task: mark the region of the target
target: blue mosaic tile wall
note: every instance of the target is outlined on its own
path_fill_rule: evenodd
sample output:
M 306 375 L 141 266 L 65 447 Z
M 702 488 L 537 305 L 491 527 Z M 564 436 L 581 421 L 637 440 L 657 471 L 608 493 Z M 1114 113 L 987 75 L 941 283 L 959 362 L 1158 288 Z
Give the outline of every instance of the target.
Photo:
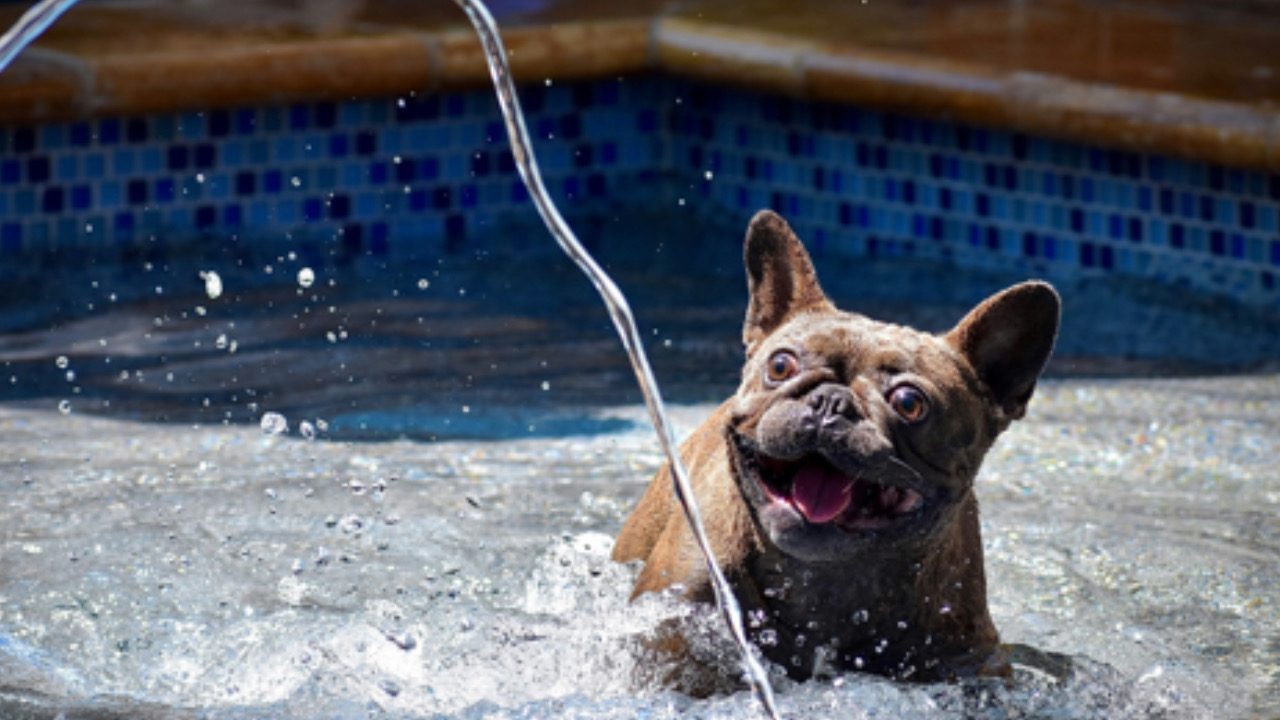
M 1280 295 L 1280 175 L 1122 151 L 838 105 L 801 101 L 686 84 L 671 118 L 673 162 L 701 178 L 700 194 L 718 205 L 743 211 L 769 206 L 789 217 L 802 237 L 826 253 L 947 258 L 966 265 L 1021 269 L 1031 276 L 1070 277 L 1085 274 L 1125 273 L 1230 295 L 1251 302 L 1274 304 Z
M 525 89 L 522 96 L 546 181 L 569 211 L 632 203 L 669 203 L 723 220 L 770 206 L 787 216 L 818 253 L 930 257 L 1054 277 L 1117 273 L 1158 279 L 1272 306 L 1280 299 L 1280 175 L 1120 151 L 837 105 L 794 100 L 658 77 Z M 0 272 L 20 272 L 22 254 L 55 250 L 160 254 L 186 243 L 284 241 L 325 259 L 339 254 L 426 255 L 475 247 L 510 218 L 534 221 L 533 210 L 509 156 L 495 102 L 488 91 L 452 95 L 138 117 L 0 131 Z

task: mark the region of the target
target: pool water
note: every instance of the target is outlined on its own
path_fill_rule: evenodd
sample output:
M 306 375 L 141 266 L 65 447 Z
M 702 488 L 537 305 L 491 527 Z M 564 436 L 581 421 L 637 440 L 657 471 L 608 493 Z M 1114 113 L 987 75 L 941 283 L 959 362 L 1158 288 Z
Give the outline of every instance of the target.
M 196 718 L 533 717 L 754 717 L 758 711 L 748 692 L 696 701 L 644 684 L 635 663 L 641 636 L 675 615 L 702 628 L 713 651 L 727 650 L 715 620 L 666 597 L 626 602 L 635 569 L 608 562 L 609 543 L 661 460 L 625 363 L 589 286 L 553 254 L 537 272 L 496 252 L 435 262 L 312 268 L 314 280 L 288 254 L 248 263 L 218 256 L 93 274 L 40 286 L 0 335 L 0 362 L 8 383 L 0 410 L 0 716 Z M 1086 281 L 1060 284 L 1068 312 L 1058 358 L 1025 419 L 998 442 L 979 477 L 993 616 L 1006 641 L 1068 658 L 1069 672 L 1029 660 L 1014 681 L 911 686 L 855 675 L 797 686 L 779 678 L 779 701 L 787 717 L 948 718 L 1235 718 L 1280 716 L 1280 387 L 1274 317 L 1155 287 Z M 637 309 L 680 430 L 690 431 L 734 387 L 744 298 L 737 229 L 695 251 L 683 238 L 600 249 Z M 943 330 L 983 295 L 1017 278 L 906 261 L 818 258 L 819 272 L 840 304 L 888 319 Z M 212 298 L 199 271 L 217 271 L 225 290 Z

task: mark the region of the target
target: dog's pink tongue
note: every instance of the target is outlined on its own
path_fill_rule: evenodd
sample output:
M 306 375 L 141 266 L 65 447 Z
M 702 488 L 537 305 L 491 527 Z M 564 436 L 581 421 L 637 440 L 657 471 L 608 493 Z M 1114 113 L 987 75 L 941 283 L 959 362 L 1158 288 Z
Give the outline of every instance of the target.
M 810 523 L 819 524 L 827 523 L 845 511 L 851 502 L 854 479 L 839 473 L 832 469 L 811 465 L 801 469 L 793 479 L 791 498 L 794 505 Z

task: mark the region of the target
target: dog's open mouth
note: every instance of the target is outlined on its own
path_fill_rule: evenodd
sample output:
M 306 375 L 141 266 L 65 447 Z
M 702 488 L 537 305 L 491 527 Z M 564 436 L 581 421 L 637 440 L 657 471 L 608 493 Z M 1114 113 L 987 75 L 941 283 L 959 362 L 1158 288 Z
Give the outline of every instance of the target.
M 809 524 L 820 525 L 831 523 L 842 529 L 854 531 L 882 530 L 918 514 L 925 505 L 925 500 L 921 493 L 911 488 L 887 484 L 845 473 L 819 455 L 808 455 L 793 461 L 772 458 L 757 452 L 747 451 L 744 455 L 759 484 L 771 501 L 789 503 Z

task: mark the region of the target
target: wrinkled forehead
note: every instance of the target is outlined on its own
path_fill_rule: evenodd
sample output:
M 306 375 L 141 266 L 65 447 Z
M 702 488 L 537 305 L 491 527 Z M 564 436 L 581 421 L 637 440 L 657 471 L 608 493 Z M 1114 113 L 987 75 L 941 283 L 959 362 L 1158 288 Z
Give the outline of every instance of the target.
M 788 349 L 806 358 L 819 359 L 831 366 L 841 366 L 851 374 L 871 370 L 887 371 L 893 373 L 921 373 L 927 370 L 955 369 L 959 359 L 956 353 L 939 337 L 902 326 L 877 321 L 855 313 L 837 312 L 798 316 L 774 332 L 761 347 L 755 359 L 762 360 L 778 350 Z

